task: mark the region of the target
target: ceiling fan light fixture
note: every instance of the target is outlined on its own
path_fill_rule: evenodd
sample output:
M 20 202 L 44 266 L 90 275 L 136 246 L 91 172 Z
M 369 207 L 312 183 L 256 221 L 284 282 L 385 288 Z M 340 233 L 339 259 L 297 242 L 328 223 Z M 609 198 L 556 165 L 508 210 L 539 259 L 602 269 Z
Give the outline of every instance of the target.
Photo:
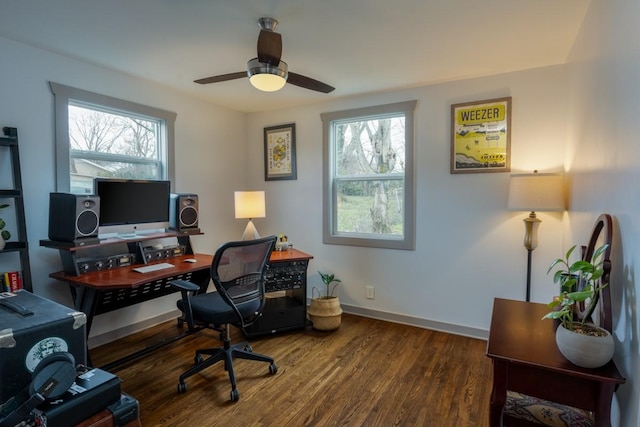
M 260 62 L 256 57 L 247 62 L 247 74 L 251 83 L 256 89 L 267 92 L 273 92 L 281 89 L 286 84 L 288 73 L 288 66 L 284 61 L 280 61 L 277 66 L 267 63 Z

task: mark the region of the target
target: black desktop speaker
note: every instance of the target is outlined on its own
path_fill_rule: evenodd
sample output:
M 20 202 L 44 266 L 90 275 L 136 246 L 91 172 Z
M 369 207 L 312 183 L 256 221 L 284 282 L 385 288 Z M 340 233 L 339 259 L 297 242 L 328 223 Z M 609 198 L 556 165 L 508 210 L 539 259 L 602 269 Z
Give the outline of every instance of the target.
M 50 193 L 49 216 L 49 230 L 48 235 L 50 240 L 57 241 L 73 242 L 78 239 L 97 236 L 99 224 L 100 200 L 98 196 L 92 195 L 80 195 L 64 193 Z
M 194 194 L 171 194 L 170 199 L 170 228 L 179 231 L 194 229 L 198 229 L 198 196 Z

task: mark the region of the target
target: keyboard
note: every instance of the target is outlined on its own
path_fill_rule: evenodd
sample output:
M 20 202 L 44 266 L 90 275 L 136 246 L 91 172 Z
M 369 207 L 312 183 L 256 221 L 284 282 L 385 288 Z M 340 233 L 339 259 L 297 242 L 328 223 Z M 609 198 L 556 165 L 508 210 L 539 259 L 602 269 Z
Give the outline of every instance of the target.
M 140 237 L 136 234 L 120 234 L 122 235 L 118 235 L 117 238 L 123 240 L 130 240 L 137 239 Z
M 141 273 L 147 273 L 151 272 L 175 267 L 173 264 L 167 263 L 159 263 L 157 264 L 153 264 L 134 268 L 133 271 L 135 271 Z

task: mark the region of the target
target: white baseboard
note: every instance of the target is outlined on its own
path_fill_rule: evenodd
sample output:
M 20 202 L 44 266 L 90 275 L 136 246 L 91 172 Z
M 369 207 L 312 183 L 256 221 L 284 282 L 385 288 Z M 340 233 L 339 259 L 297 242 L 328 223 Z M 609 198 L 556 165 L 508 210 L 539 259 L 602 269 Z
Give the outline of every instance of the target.
M 344 312 L 361 316 L 402 324 L 443 332 L 485 340 L 488 340 L 488 331 L 482 329 L 448 323 L 441 322 L 400 314 L 381 311 L 343 304 L 340 304 Z
M 441 322 L 400 314 L 381 311 L 343 304 L 340 304 L 344 312 L 365 317 L 418 327 L 484 340 L 488 340 L 488 331 L 482 329 Z M 115 330 L 96 336 L 88 338 L 88 348 L 93 348 L 132 334 L 172 319 L 177 319 L 180 315 L 180 310 L 176 310 Z

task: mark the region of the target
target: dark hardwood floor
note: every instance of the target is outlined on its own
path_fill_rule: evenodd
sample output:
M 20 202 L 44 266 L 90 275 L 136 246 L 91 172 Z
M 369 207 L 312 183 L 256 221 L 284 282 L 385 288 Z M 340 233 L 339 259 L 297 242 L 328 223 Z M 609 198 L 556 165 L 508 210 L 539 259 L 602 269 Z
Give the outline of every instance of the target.
M 333 332 L 321 332 L 310 329 L 251 340 L 254 351 L 274 357 L 279 368 L 277 375 L 268 374 L 268 364 L 241 360 L 235 364 L 240 400 L 234 403 L 229 401 L 230 385 L 222 365 L 218 364 L 188 379 L 186 394 L 177 393 L 178 376 L 193 363 L 195 348 L 219 346 L 218 334 L 213 331 L 203 331 L 175 342 L 145 357 L 109 370 L 123 379 L 122 390 L 140 401 L 140 419 L 143 426 L 419 426 L 447 427 L 487 426 L 491 381 L 491 364 L 485 353 L 485 341 L 345 314 L 341 328 Z M 174 320 L 136 334 L 91 350 L 94 366 L 101 366 L 120 357 L 141 344 L 176 334 L 179 329 Z M 235 341 L 242 338 L 240 332 L 234 332 Z

